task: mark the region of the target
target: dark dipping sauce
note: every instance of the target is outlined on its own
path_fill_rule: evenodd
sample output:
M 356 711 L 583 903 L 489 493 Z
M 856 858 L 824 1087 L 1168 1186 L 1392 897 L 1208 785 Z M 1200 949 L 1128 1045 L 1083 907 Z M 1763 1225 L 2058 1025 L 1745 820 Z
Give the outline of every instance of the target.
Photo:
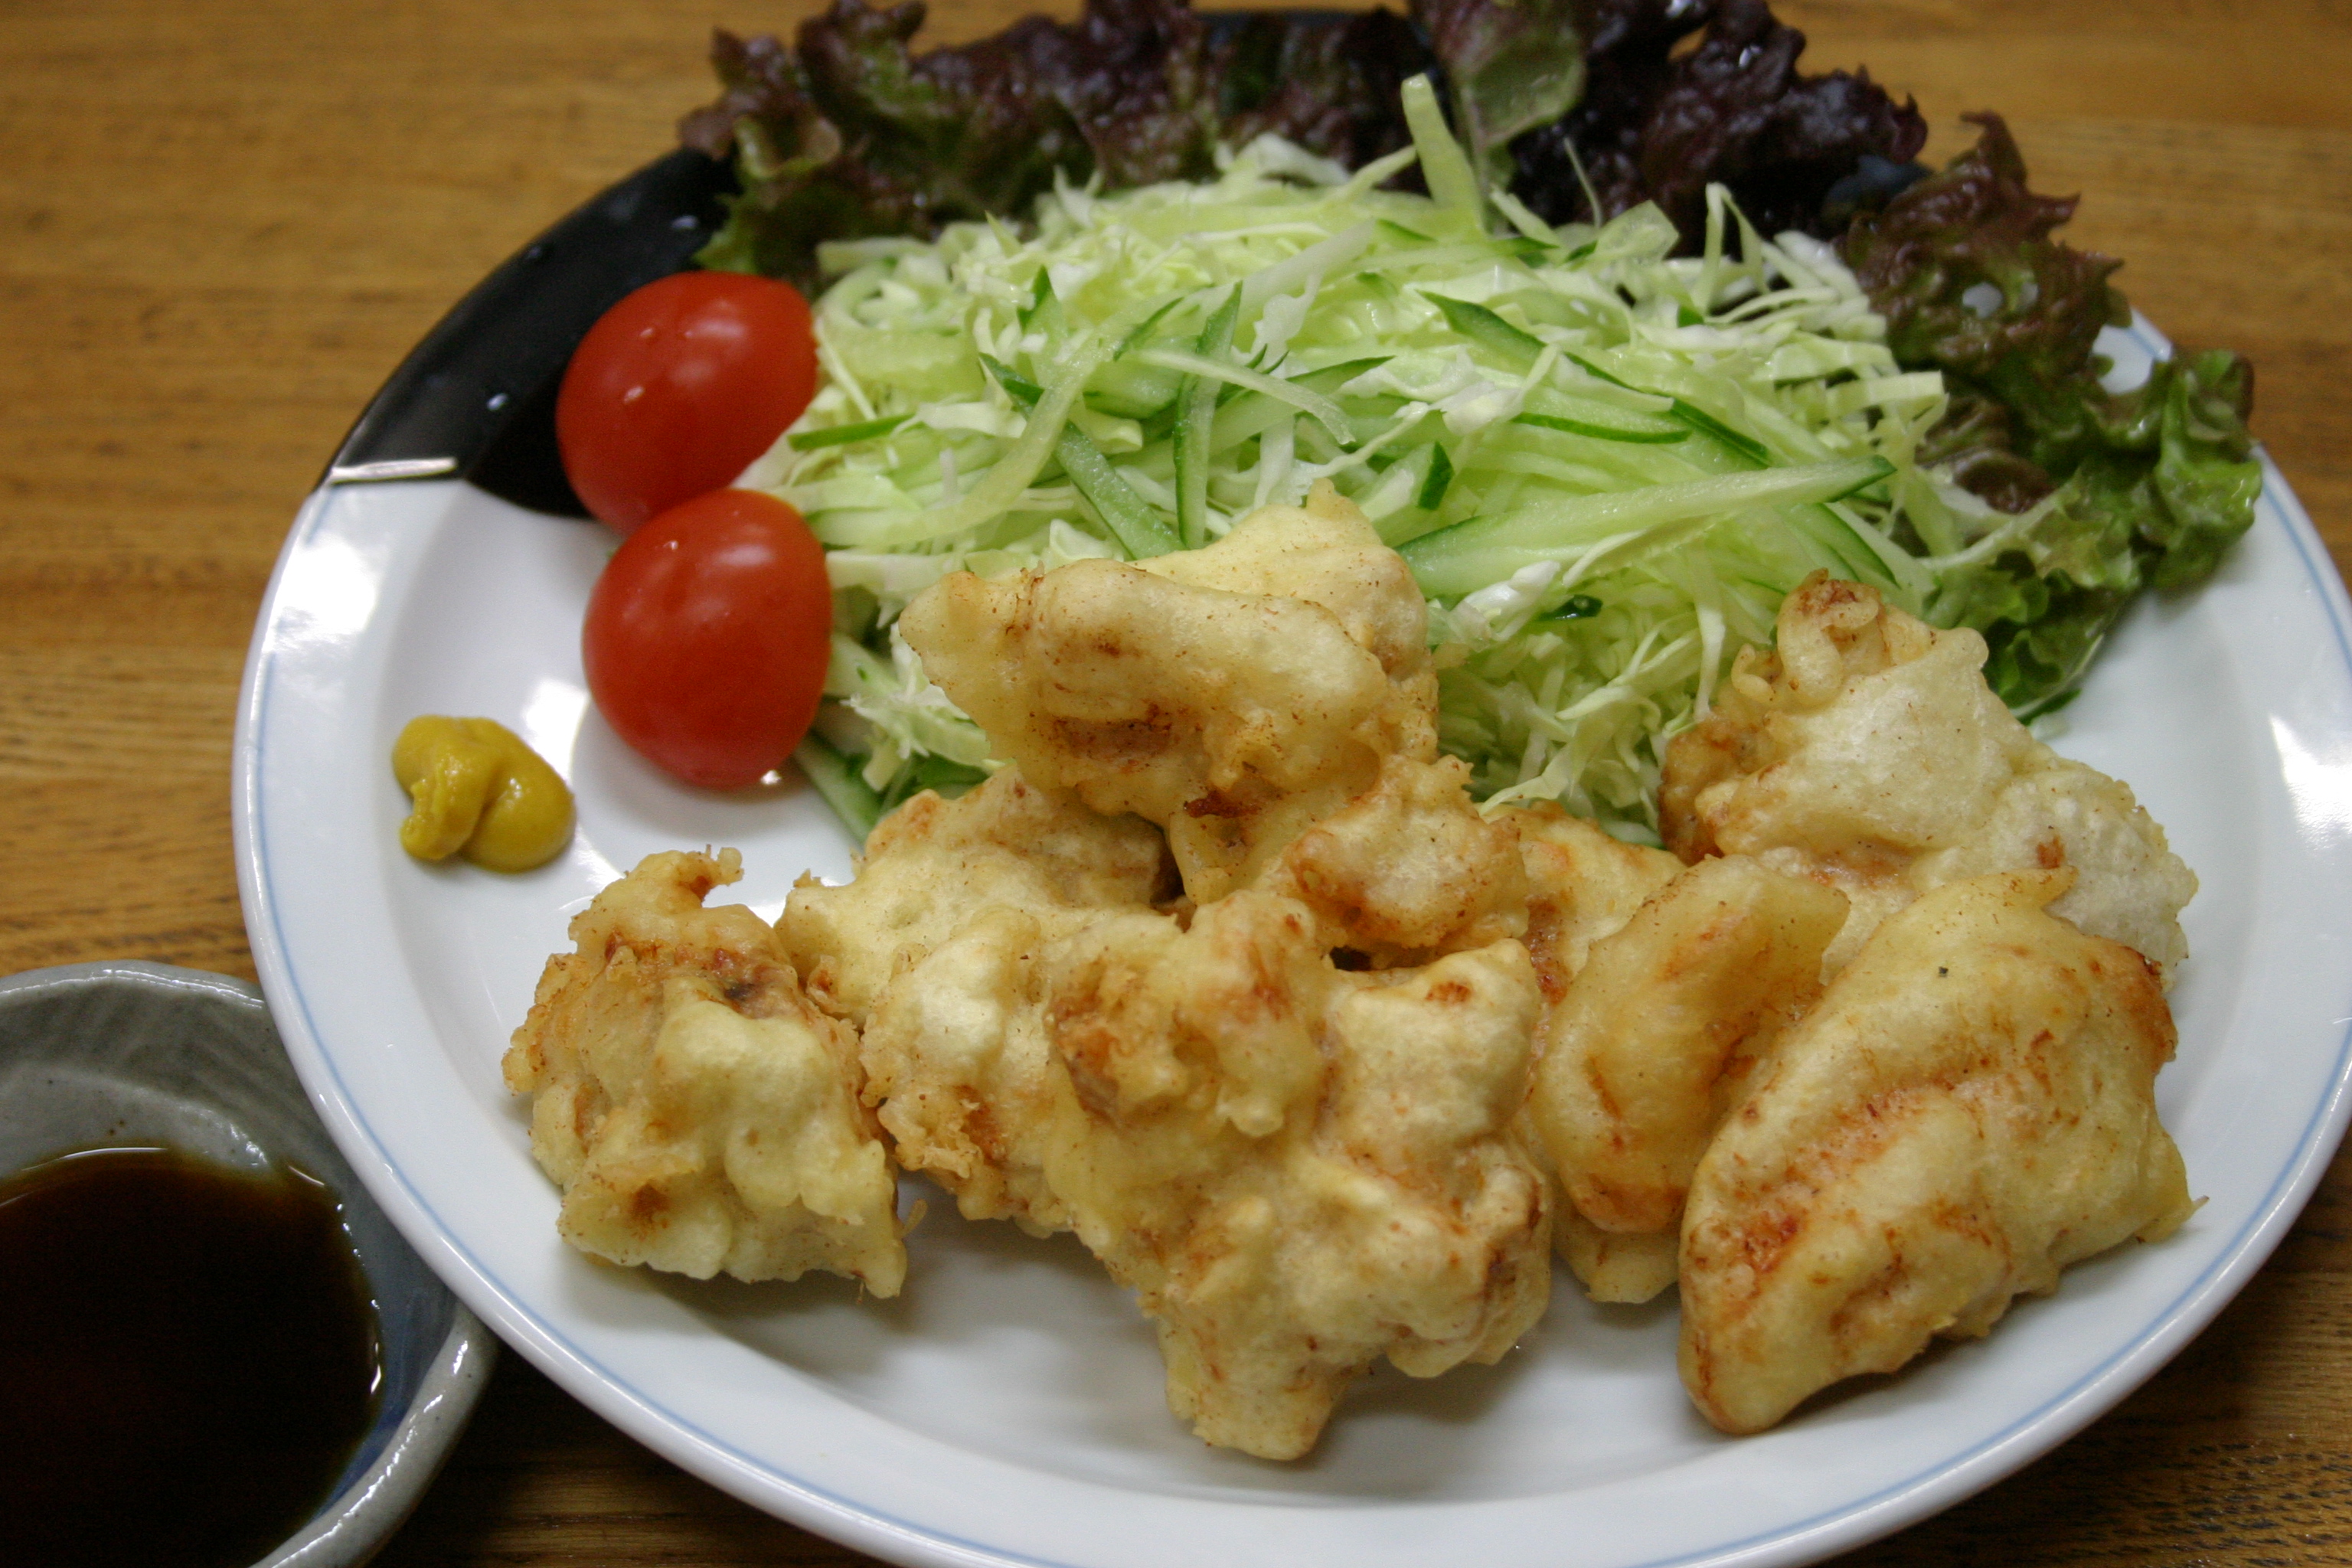
M 0 1563 L 54 1568 L 244 1568 L 266 1556 L 325 1502 L 373 1418 L 380 1362 L 375 1321 L 363 1277 L 328 1188 L 298 1170 L 251 1175 L 162 1148 L 94 1150 L 55 1159 L 0 1181 Z

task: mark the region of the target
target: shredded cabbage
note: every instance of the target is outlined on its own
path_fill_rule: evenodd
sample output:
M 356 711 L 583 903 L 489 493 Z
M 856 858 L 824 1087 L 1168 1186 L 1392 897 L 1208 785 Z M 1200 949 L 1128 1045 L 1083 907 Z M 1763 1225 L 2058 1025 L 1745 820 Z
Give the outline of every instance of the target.
M 797 507 L 830 551 L 837 629 L 814 775 L 860 826 L 914 789 L 975 780 L 989 764 L 985 737 L 929 680 L 893 627 L 907 602 L 940 577 L 1200 547 L 1259 505 L 1297 502 L 1322 478 L 1353 499 L 1412 565 L 1426 595 L 1441 670 L 1441 737 L 1488 802 L 1553 800 L 1633 834 L 1652 826 L 1663 742 L 1702 714 L 1739 648 L 1769 641 L 1780 601 L 1814 568 L 1872 584 L 1906 610 L 1931 615 L 1937 566 L 1896 541 L 1959 541 L 1971 500 L 1916 464 L 1918 442 L 1947 407 L 1939 374 L 1901 371 L 1863 291 L 1828 247 L 1797 233 L 1765 240 L 1717 188 L 1700 256 L 1674 258 L 1675 228 L 1649 205 L 1600 225 L 1550 228 L 1505 195 L 1481 195 L 1420 81 L 1406 89 L 1415 146 L 1352 174 L 1269 136 L 1223 160 L 1217 179 L 1104 195 L 1063 184 L 1041 202 L 1029 235 L 995 221 L 950 226 L 935 244 L 887 239 L 827 247 L 840 278 L 816 308 L 824 384 L 804 416 L 743 479 Z M 1382 188 L 1418 158 L 1435 198 Z

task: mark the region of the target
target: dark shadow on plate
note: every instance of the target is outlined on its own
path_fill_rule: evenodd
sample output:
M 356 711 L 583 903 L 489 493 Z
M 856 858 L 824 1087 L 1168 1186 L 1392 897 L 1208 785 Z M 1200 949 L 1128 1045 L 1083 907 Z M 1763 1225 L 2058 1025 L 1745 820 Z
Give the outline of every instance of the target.
M 1586 1302 L 1587 1308 L 1605 1329 L 1622 1331 L 1645 1331 L 1679 1313 L 1679 1297 L 1675 1286 L 1671 1286 L 1647 1302 L 1638 1304 Z M 1556 1275 L 1555 1292 L 1581 1292 L 1572 1278 L 1563 1268 Z
M 728 791 L 704 789 L 682 783 L 635 752 L 592 704 L 583 716 L 573 754 L 574 794 L 599 803 L 602 814 L 620 816 L 644 834 L 669 847 L 740 843 L 740 836 L 772 827 L 813 790 L 796 768 L 785 764 L 772 782 Z
M 649 1278 L 662 1291 L 723 1329 L 731 1322 L 767 1321 L 847 1305 L 855 1306 L 887 1327 L 904 1330 L 905 1295 L 887 1300 L 870 1295 L 858 1281 L 814 1269 L 796 1279 L 746 1282 L 724 1275 L 702 1281 L 676 1274 L 649 1273 Z
M 1532 1366 L 1532 1359 L 1515 1350 L 1494 1365 L 1462 1364 L 1433 1378 L 1412 1378 L 1384 1360 L 1377 1363 L 1345 1391 L 1332 1418 L 1337 1424 L 1380 1415 L 1405 1415 L 1450 1427 L 1478 1424 Z M 1328 1441 L 1293 1466 L 1298 1474 L 1313 1474 L 1336 1447 Z
M 1822 1388 L 1801 1402 L 1769 1432 L 1801 1421 L 1833 1418 L 1855 1401 L 1925 1375 L 1927 1371 L 1981 1344 L 1981 1340 L 1960 1341 L 1937 1337 L 1918 1354 L 1895 1372 L 1857 1373 Z
M 1538 1359 L 1530 1352 L 1546 1334 L 1646 1331 L 1677 1314 L 1677 1298 L 1671 1289 L 1648 1303 L 1634 1305 L 1594 1303 L 1583 1300 L 1570 1274 L 1562 1267 L 1556 1271 L 1553 1305 L 1512 1351 L 1493 1365 L 1462 1364 L 1433 1379 L 1413 1378 L 1381 1360 L 1346 1391 L 1334 1415 L 1333 1436 L 1340 1434 L 1346 1423 L 1377 1415 L 1405 1416 L 1453 1428 L 1477 1425 L 1532 1372 Z M 1338 1452 L 1341 1445 L 1328 1439 L 1316 1451 L 1290 1467 L 1304 1475 L 1347 1461 Z M 1593 1320 L 1570 1326 L 1563 1321 L 1562 1306 L 1574 1306 Z M 1433 1486 L 1446 1479 L 1434 1474 L 1428 1479 Z
M 952 1319 L 925 1314 L 935 1303 L 928 1296 L 946 1276 L 944 1253 L 951 1250 L 967 1292 L 970 1276 L 1048 1271 L 1087 1290 L 1109 1285 L 1105 1272 L 1072 1235 L 1034 1238 L 1008 1222 L 966 1220 L 955 1212 L 953 1199 L 919 1176 L 901 1179 L 899 1207 L 902 1222 L 919 1203 L 924 1215 L 908 1237 L 908 1273 L 899 1295 L 885 1300 L 866 1291 L 856 1281 L 814 1271 L 797 1280 L 749 1283 L 723 1278 L 701 1282 L 672 1275 L 654 1276 L 658 1287 L 726 1331 L 754 1323 L 772 1323 L 850 1304 L 890 1334 L 922 1334 L 929 1344 L 981 1337 L 996 1327 L 1026 1321 L 963 1306 Z

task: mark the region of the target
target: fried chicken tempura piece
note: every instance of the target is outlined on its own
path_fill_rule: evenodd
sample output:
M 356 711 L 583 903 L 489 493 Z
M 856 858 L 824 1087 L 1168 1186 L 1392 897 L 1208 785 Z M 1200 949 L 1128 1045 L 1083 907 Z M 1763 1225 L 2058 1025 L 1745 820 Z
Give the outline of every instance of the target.
M 1060 1082 L 1048 1059 L 1034 980 L 1034 960 L 1047 940 L 1109 910 L 1141 910 L 1175 889 L 1163 837 L 1139 817 L 1098 816 L 1066 795 L 1036 787 L 1010 767 L 953 802 L 925 792 L 884 818 L 869 837 L 854 881 L 837 888 L 805 880 L 792 892 L 778 931 L 819 1003 L 861 1027 L 866 1103 L 876 1107 L 905 1164 L 941 1175 L 967 1218 L 1010 1218 L 1038 1236 L 1067 1227 L 1061 1206 L 1043 1184 L 1033 1133 L 1047 1118 Z
M 1654 895 L 1624 926 L 1593 942 L 1587 962 L 1542 1023 L 1530 1121 L 1547 1144 L 1567 1197 L 1593 1229 L 1614 1235 L 1677 1234 L 1688 1184 L 1722 1117 L 1762 1055 L 1820 997 L 1822 956 L 1845 919 L 1845 900 L 1834 890 L 1775 872 L 1745 857 L 1704 860 Z M 1654 1269 L 1672 1256 L 1663 1242 L 1641 1250 Z M 1672 1278 L 1653 1279 L 1653 1295 Z M 1601 1246 L 1580 1235 L 1579 1247 Z
M 1258 883 L 1261 888 L 1298 899 L 1315 912 L 1328 948 L 1346 948 L 1381 967 L 1412 964 L 1526 932 L 1528 883 L 1517 833 L 1510 821 L 1490 821 L 1479 814 L 1467 793 L 1467 766 L 1451 757 L 1430 763 L 1391 755 L 1373 787 L 1303 830 Z
M 1383 1354 L 1417 1376 L 1500 1355 L 1540 1314 L 1548 1291 L 1549 1188 L 1509 1127 L 1527 1092 L 1528 1035 L 1540 997 L 1522 950 L 1507 941 L 1414 970 L 1342 974 L 1326 958 L 1308 911 L 1291 900 L 1246 890 L 1202 909 L 1190 925 L 1142 909 L 1096 914 L 1049 935 L 1046 920 L 1004 908 L 985 912 L 891 984 L 866 1025 L 864 1057 L 903 1163 L 940 1179 L 969 1217 L 1010 1217 L 1035 1234 L 1072 1228 L 1159 1323 L 1172 1408 L 1210 1442 L 1275 1458 L 1310 1448 L 1345 1384 Z
M 1087 910 L 1152 903 L 1173 890 L 1163 837 L 1152 826 L 1133 816 L 1098 816 L 1066 795 L 1032 785 L 1017 769 L 1005 769 L 954 802 L 924 791 L 885 817 L 868 837 L 851 884 L 833 888 L 805 878 L 791 894 L 777 928 L 789 959 L 805 978 L 809 994 L 829 1011 L 859 1026 L 892 975 L 946 941 L 979 910 L 997 905 L 1031 911 Z
M 1668 852 L 1619 840 L 1590 820 L 1572 816 L 1554 802 L 1505 809 L 1495 814 L 1496 824 L 1512 828 L 1519 847 L 1528 899 L 1526 942 L 1549 1005 L 1556 1005 L 1584 963 L 1593 942 L 1623 926 L 1649 898 L 1683 872 L 1683 862 Z
M 564 1189 L 558 1230 L 572 1246 L 604 1258 L 707 1279 L 721 1271 L 745 1280 L 792 1279 L 814 1268 L 858 1279 L 877 1296 L 895 1296 L 906 1272 L 893 1171 L 873 1121 L 859 1102 L 856 1038 L 807 1000 L 770 926 L 741 906 L 704 909 L 705 895 L 740 876 L 737 852 L 656 854 L 600 894 L 569 928 L 577 951 L 550 958 L 530 1011 L 503 1059 L 508 1087 L 533 1096 L 531 1151 L 542 1169 Z
M 1166 831 L 1189 895 L 1205 903 L 1253 880 L 1301 831 L 1377 784 L 1386 757 L 1434 763 L 1434 685 L 1420 635 L 1426 609 L 1405 568 L 1349 501 L 1319 491 L 1308 509 L 1264 508 L 1205 551 L 1139 567 L 1097 560 L 992 581 L 954 574 L 917 599 L 900 617 L 900 631 L 940 687 L 1035 784 L 1069 791 L 1098 813 L 1140 816 Z
M 1345 975 L 1322 956 L 1307 912 L 1292 900 L 1245 891 L 1202 909 L 1189 931 L 1165 917 L 1133 915 L 1096 924 L 1052 952 L 1047 1026 L 1075 1096 L 1046 1166 L 1076 1230 L 1159 1324 L 1171 1408 L 1207 1441 L 1274 1459 L 1297 1457 L 1313 1446 L 1344 1385 L 1381 1355 L 1416 1377 L 1500 1357 L 1542 1314 L 1549 1282 L 1548 1185 L 1508 1130 L 1526 1092 L 1528 1035 L 1540 998 L 1523 949 L 1508 941 L 1412 970 Z
M 1563 1200 L 1555 1220 L 1555 1247 L 1592 1301 L 1635 1305 L 1651 1301 L 1677 1281 L 1681 1237 L 1676 1228 L 1632 1233 L 1613 1233 L 1601 1228 Z
M 1050 936 L 1076 930 L 1081 918 L 998 904 L 977 911 L 887 987 L 866 1022 L 860 1045 L 868 1093 L 905 1168 L 927 1172 L 950 1193 L 966 1219 L 1009 1219 L 1034 1236 L 1071 1229 L 1070 1212 L 1047 1182 L 1047 1166 L 1062 1125 L 1076 1113 L 1068 1077 L 1054 1057 L 1044 1017 L 1045 988 L 1039 963 Z
M 1667 845 L 1687 860 L 1716 853 L 1755 855 L 1780 868 L 1828 882 L 1849 895 L 1853 911 L 1826 961 L 1832 972 L 1849 961 L 1878 921 L 1932 887 L 1990 871 L 2072 867 L 2075 884 L 2052 910 L 2088 931 L 2125 942 L 2169 973 L 2188 953 L 2178 919 L 2197 881 L 2126 786 L 2034 741 L 1983 681 L 1984 639 L 1971 629 L 1937 631 L 1881 603 L 1874 589 L 1815 574 L 1782 604 L 1774 652 L 1744 651 L 1714 713 L 1669 744 L 1661 796 L 1661 825 Z
M 1304 508 L 1265 508 L 1209 550 L 1132 567 L 1093 562 L 992 583 L 951 577 L 909 608 L 900 626 L 931 673 L 1044 795 L 1163 827 L 1186 897 L 1163 912 L 1133 883 L 1085 898 L 1003 897 L 998 872 L 966 886 L 961 848 L 931 865 L 925 846 L 969 839 L 936 822 L 883 825 L 850 889 L 797 890 L 784 922 L 821 997 L 862 1020 L 867 1092 L 905 1164 L 940 1179 L 968 1217 L 1006 1217 L 1036 1233 L 1074 1228 L 1160 1324 L 1171 1405 L 1210 1441 L 1275 1458 L 1306 1452 L 1345 1383 L 1383 1354 L 1417 1375 L 1501 1354 L 1540 1311 L 1549 1289 L 1549 1188 L 1517 1132 L 1540 991 L 1523 948 L 1527 876 L 1515 827 L 1477 814 L 1460 763 L 1437 758 L 1424 605 L 1409 573 L 1351 505 L 1325 489 Z M 839 952 L 876 929 L 916 931 L 886 967 Z M 1372 970 L 1342 973 L 1335 952 Z
M 1202 550 L 1174 552 L 1139 563 L 1139 570 L 1187 585 L 1252 595 L 1275 594 L 1317 605 L 1336 616 L 1351 640 L 1373 656 L 1410 704 L 1425 709 L 1434 725 L 1436 678 L 1428 647 L 1426 604 L 1401 554 L 1386 544 L 1360 509 L 1326 480 L 1317 482 L 1304 507 L 1266 506 L 1244 516 L 1224 538 Z M 1422 753 L 1423 737 L 1408 733 L 1400 749 Z M 1433 731 L 1425 747 L 1433 752 Z
M 1856 1373 L 1895 1371 L 1935 1337 L 1985 1334 L 2017 1294 L 2053 1290 L 2062 1268 L 2136 1237 L 2156 1241 L 2176 1230 L 2192 1209 L 2179 1152 L 2157 1119 L 2153 1082 L 2176 1045 L 2173 1023 L 2152 964 L 2122 944 L 2086 934 L 2044 910 L 2067 890 L 2071 871 L 1987 875 L 1937 888 L 1884 921 L 1805 1020 L 1785 1036 L 1700 1163 L 1689 1196 L 1681 1258 L 1683 1380 L 1702 1412 L 1727 1433 L 1762 1431 L 1814 1392 Z
M 1554 802 L 1497 811 L 1494 821 L 1516 833 L 1528 891 L 1526 941 L 1544 996 L 1547 1020 L 1559 1007 L 1595 942 L 1622 928 L 1647 900 L 1685 870 L 1680 859 L 1663 850 L 1621 841 L 1588 819 L 1573 816 Z M 1635 1304 L 1651 1300 L 1675 1281 L 1679 1237 L 1672 1232 L 1614 1234 L 1600 1229 L 1560 1194 L 1556 1202 L 1553 1233 L 1556 1249 L 1593 1300 Z M 1545 1136 L 1534 1121 L 1532 1100 L 1521 1118 L 1521 1140 L 1557 1185 L 1558 1171 Z

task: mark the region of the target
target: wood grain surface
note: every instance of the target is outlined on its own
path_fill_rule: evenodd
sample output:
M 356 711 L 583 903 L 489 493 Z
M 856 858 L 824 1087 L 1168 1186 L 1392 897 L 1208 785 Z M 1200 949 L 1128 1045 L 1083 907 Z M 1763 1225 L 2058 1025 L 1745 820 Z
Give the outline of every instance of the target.
M 123 955 L 252 974 L 230 855 L 227 772 L 236 686 L 254 614 L 291 514 L 349 422 L 406 350 L 478 277 L 582 199 L 667 148 L 676 116 L 711 96 L 702 49 L 713 23 L 749 32 L 791 25 L 809 0 L 763 9 L 738 0 L 7 0 L 0 8 L 0 972 Z M 2259 368 L 2258 429 L 2346 566 L 2352 559 L 2352 14 L 2345 0 L 1829 0 L 1781 7 L 1812 36 L 1811 67 L 1867 65 L 1931 117 L 1938 158 L 1966 143 L 1957 115 L 1987 106 L 2007 112 L 2042 189 L 2083 194 L 2075 241 L 2126 258 L 2131 298 L 2182 343 L 2236 346 Z M 2177 1362 L 2086 1434 L 1969 1503 L 1846 1560 L 1873 1565 L 2352 1563 L 2352 1166 L 2342 1159 L 2290 1238 L 2240 1300 Z M 868 1562 L 739 1504 L 642 1450 L 509 1355 L 445 1476 L 382 1564 L 664 1565 Z M 1028 9 L 998 0 L 944 0 L 934 31 L 970 37 Z

